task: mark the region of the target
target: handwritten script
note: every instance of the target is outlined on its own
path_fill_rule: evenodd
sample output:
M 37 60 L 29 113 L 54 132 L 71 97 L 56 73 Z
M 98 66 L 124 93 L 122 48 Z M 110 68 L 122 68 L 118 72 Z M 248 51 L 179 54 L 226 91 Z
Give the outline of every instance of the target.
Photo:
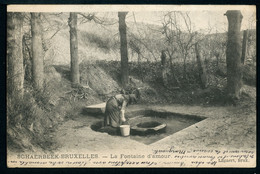
M 30 154 L 22 153 L 15 155 L 17 156 L 8 157 L 8 162 L 7 160 L 8 167 L 256 167 L 256 155 L 255 151 L 247 150 L 202 150 L 198 149 L 190 150 L 176 149 L 173 147 L 166 149 L 154 149 L 150 152 L 144 153 L 137 152 L 127 153 L 112 153 L 108 154 L 96 153 L 86 153 L 76 154 L 70 153 L 62 154 Z

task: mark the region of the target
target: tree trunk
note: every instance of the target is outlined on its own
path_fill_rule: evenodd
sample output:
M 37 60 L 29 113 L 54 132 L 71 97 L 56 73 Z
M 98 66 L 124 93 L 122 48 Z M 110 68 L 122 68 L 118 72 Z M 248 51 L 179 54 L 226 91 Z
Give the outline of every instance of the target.
M 184 59 L 184 60 L 183 64 L 184 62 L 183 67 L 183 76 L 185 80 L 187 80 L 187 76 L 186 65 L 186 60 L 187 56 L 185 54 Z
M 168 83 L 167 68 L 166 55 L 164 50 L 162 50 L 161 53 L 161 57 L 162 71 L 162 77 L 163 83 L 165 87 L 168 87 Z
M 138 54 L 138 64 L 139 70 L 141 74 L 142 83 L 143 82 L 144 82 L 143 69 L 142 71 L 141 60 L 141 54 L 140 53 L 136 53 Z
M 78 55 L 78 47 L 77 30 L 77 13 L 75 13 L 71 12 L 70 15 L 68 23 L 70 28 L 70 45 L 71 63 L 71 80 L 73 84 L 79 84 L 80 82 L 79 66 Z
M 119 22 L 120 41 L 120 45 L 121 61 L 121 82 L 124 88 L 126 87 L 129 81 L 129 77 L 128 62 L 128 53 L 127 44 L 126 27 L 125 18 L 128 12 L 118 12 Z
M 200 83 L 202 88 L 207 88 L 208 86 L 208 79 L 205 66 L 203 62 L 202 60 L 201 62 L 201 57 L 198 46 L 198 43 L 196 43 L 195 46 L 196 57 L 198 69 L 199 71 Z
M 248 31 L 249 30 L 244 30 L 243 34 L 243 38 L 242 51 L 241 62 L 243 65 L 246 59 L 247 45 Z
M 23 64 L 22 45 L 22 31 L 23 21 L 24 15 L 21 13 L 12 12 L 8 12 L 7 15 L 7 76 L 8 94 L 8 98 L 14 100 L 12 101 L 17 101 L 17 99 L 22 99 L 23 97 L 24 72 Z
M 41 34 L 42 30 L 41 21 L 41 13 L 31 13 L 31 23 L 32 41 L 32 61 L 33 63 L 32 70 L 33 84 L 35 88 L 41 89 L 43 88 L 44 76 L 44 71 L 43 56 L 42 39 Z
M 31 50 L 28 45 L 27 41 L 32 39 L 30 38 L 29 38 L 25 35 L 23 35 L 23 41 L 22 39 L 23 45 L 23 59 L 24 63 L 23 61 L 24 67 L 24 79 L 31 83 L 32 81 L 32 61 Z M 31 43 L 29 44 L 30 46 L 31 48 Z
M 174 85 L 170 88 L 178 89 L 181 85 L 175 73 L 174 67 L 172 61 L 173 63 L 173 58 L 170 54 L 169 56 L 170 58 L 170 67 L 171 69 L 170 70 L 172 78 L 171 77 L 173 84 Z
M 219 69 L 219 60 L 220 54 L 218 53 L 215 54 L 216 59 L 217 63 L 216 61 L 217 65 L 217 69 Z
M 240 32 L 241 24 L 243 16 L 239 10 L 230 10 L 226 12 L 226 14 L 228 21 L 228 37 L 226 53 L 227 71 L 227 88 L 228 96 L 231 101 L 234 101 L 234 99 L 239 99 L 242 86 L 242 78 L 241 57 L 241 47 Z

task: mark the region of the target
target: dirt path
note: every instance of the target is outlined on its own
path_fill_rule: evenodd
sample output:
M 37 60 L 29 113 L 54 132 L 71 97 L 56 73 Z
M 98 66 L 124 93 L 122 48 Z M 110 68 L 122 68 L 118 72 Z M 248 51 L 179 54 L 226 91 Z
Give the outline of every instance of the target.
M 166 111 L 204 116 L 208 118 L 176 133 L 149 145 L 144 144 L 131 139 L 129 137 L 113 136 L 103 133 L 93 131 L 90 127 L 95 122 L 103 120 L 102 116 L 94 116 L 79 114 L 75 114 L 74 118 L 63 123 L 54 134 L 56 140 L 59 146 L 56 152 L 89 152 L 109 152 L 113 151 L 149 149 L 169 147 L 194 149 L 198 148 L 203 149 L 251 149 L 255 150 L 256 146 L 256 111 L 252 109 L 240 107 L 211 107 L 176 105 L 162 106 L 154 105 L 150 106 L 141 105 L 137 106 L 132 106 L 128 108 L 128 112 L 145 109 L 151 109 L 159 111 Z

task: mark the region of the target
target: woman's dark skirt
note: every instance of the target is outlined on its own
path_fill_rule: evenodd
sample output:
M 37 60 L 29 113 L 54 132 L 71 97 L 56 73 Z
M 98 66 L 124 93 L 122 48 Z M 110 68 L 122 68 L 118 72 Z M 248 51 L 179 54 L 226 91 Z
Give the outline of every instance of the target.
M 121 123 L 120 114 L 120 109 L 121 109 L 119 105 L 118 104 L 117 100 L 114 98 L 110 98 L 107 102 L 106 106 L 104 122 L 104 126 L 106 126 L 119 127 Z

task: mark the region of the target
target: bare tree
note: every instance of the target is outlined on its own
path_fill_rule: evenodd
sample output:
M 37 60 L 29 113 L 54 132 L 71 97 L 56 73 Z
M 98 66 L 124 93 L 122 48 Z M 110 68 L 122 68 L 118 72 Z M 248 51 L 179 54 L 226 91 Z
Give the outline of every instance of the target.
M 43 56 L 42 39 L 42 35 L 41 30 L 42 32 L 41 19 L 41 13 L 31 13 L 31 24 L 32 42 L 32 57 L 33 61 L 32 70 L 33 84 L 36 88 L 40 89 L 43 87 L 44 77 L 44 71 Z
M 242 78 L 241 57 L 241 47 L 240 32 L 241 24 L 243 16 L 239 10 L 228 10 L 225 15 L 227 16 L 228 22 L 228 39 L 226 53 L 227 73 L 227 90 L 229 98 L 232 102 L 233 101 L 240 98 L 240 94 L 242 86 Z
M 141 57 L 142 55 L 140 47 L 138 44 L 139 43 L 137 43 L 132 40 L 130 40 L 129 45 L 130 49 L 131 47 L 132 53 L 132 57 L 134 54 L 135 53 L 136 53 L 138 57 L 137 56 L 138 69 L 139 69 L 142 81 L 143 83 L 144 81 L 144 77 L 142 68 L 141 63 Z
M 216 57 L 217 69 L 218 71 L 220 67 L 219 64 L 222 58 L 223 59 L 225 56 L 225 52 L 227 43 L 226 34 L 222 33 L 224 34 L 219 33 L 216 31 L 217 32 L 207 37 L 208 38 L 204 40 L 204 49 L 208 49 L 210 52 L 210 56 L 212 57 Z
M 129 31 L 127 33 L 129 37 L 134 45 L 138 46 L 140 55 L 140 58 L 143 58 L 147 60 L 147 62 L 151 61 L 152 59 L 150 58 L 153 58 L 156 62 L 159 56 L 160 52 L 157 51 L 162 49 L 160 48 L 158 48 L 157 42 L 154 42 L 154 39 L 158 37 L 159 33 L 161 34 L 161 31 L 150 28 L 149 25 L 145 26 L 140 26 L 137 22 L 135 17 L 135 13 L 133 12 L 132 14 L 134 21 L 135 26 L 137 33 L 136 33 Z M 147 55 L 142 54 L 142 52 L 145 52 Z M 130 44 L 130 48 L 132 48 L 131 46 Z
M 120 41 L 120 45 L 121 61 L 121 82 L 124 88 L 125 87 L 126 87 L 129 81 L 129 77 L 128 60 L 128 56 L 127 41 L 127 37 L 126 33 L 127 33 L 126 29 L 126 25 L 125 18 L 128 12 L 118 12 L 119 22 Z
M 8 61 L 7 68 L 7 72 L 8 94 L 8 98 L 14 100 L 23 98 L 23 94 L 24 72 L 23 64 L 22 43 L 22 30 L 24 14 L 15 12 L 8 12 L 7 15 L 7 63 Z
M 31 82 L 32 78 L 32 61 L 31 44 L 31 37 L 28 35 L 30 34 L 24 33 L 23 38 L 23 55 L 24 63 L 23 61 L 24 67 L 24 71 L 25 71 L 24 75 L 24 79 L 30 82 Z
M 243 65 L 246 59 L 247 46 L 248 34 L 248 30 L 244 30 L 243 35 L 243 41 L 242 48 L 242 52 L 241 61 Z
M 71 63 L 71 80 L 73 84 L 79 84 L 80 82 L 79 66 L 78 55 L 78 46 L 77 29 L 77 13 L 71 12 L 70 15 L 68 22 L 70 29 L 70 45 Z
M 195 49 L 197 62 L 199 73 L 200 79 L 200 83 L 202 88 L 207 88 L 208 86 L 208 79 L 205 66 L 202 60 L 201 59 L 201 54 L 199 49 L 199 45 L 197 42 L 195 45 Z
M 186 64 L 187 58 L 192 48 L 195 44 L 195 43 L 201 41 L 197 38 L 199 37 L 199 33 L 198 32 L 194 32 L 189 14 L 188 12 L 172 11 L 174 12 L 169 12 L 164 15 L 163 22 L 163 33 L 165 36 L 166 42 L 168 46 L 167 47 L 167 52 L 171 62 L 172 62 L 174 58 L 173 57 L 174 53 L 178 52 L 181 56 L 183 60 L 183 75 L 186 80 Z
M 168 62 L 166 58 L 166 55 L 165 50 L 162 50 L 161 53 L 161 58 L 162 72 L 162 80 L 165 87 L 168 87 L 168 81 L 169 81 L 168 77 L 169 71 L 168 73 L 167 62 Z

